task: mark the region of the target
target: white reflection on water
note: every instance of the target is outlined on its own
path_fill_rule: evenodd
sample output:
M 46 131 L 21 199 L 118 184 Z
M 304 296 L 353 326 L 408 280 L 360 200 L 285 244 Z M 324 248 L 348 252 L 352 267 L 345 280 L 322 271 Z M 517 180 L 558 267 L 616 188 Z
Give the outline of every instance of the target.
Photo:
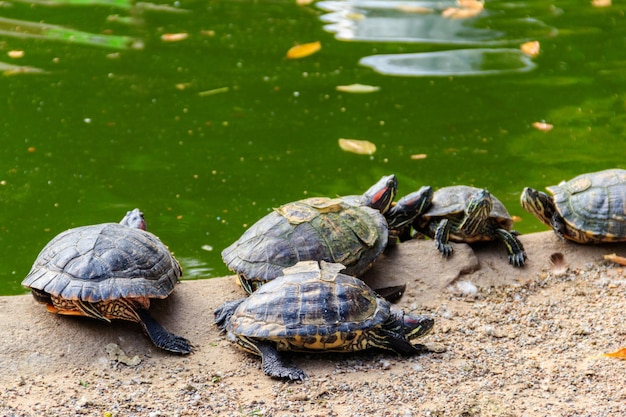
M 443 11 L 458 4 L 454 1 L 420 1 L 366 0 L 347 0 L 345 1 L 324 1 L 317 3 L 317 7 L 329 12 L 319 18 L 328 24 L 324 26 L 325 30 L 334 33 L 337 39 L 342 40 L 391 42 L 407 42 L 437 44 L 457 44 L 483 46 L 518 43 L 552 34 L 556 30 L 535 19 L 531 18 L 517 10 L 492 10 L 487 7 L 474 17 L 462 19 L 445 18 Z
M 210 277 L 215 276 L 214 272 L 214 268 L 210 267 L 207 263 L 198 259 L 193 258 L 189 257 L 176 257 L 180 263 L 183 269 L 183 279 L 198 279 Z
M 466 49 L 425 53 L 376 55 L 362 58 L 359 64 L 370 67 L 381 74 L 389 75 L 410 76 L 457 76 L 480 75 L 492 75 L 531 71 L 535 66 L 532 60 L 518 49 L 506 49 Z

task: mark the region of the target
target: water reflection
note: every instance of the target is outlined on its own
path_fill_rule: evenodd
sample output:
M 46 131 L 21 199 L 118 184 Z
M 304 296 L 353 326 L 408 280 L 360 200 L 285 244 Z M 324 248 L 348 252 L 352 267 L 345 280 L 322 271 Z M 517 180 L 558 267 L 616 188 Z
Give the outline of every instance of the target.
M 405 76 L 456 76 L 504 74 L 518 72 L 527 72 L 536 66 L 529 57 L 517 49 L 502 49 L 468 49 L 444 51 L 428 53 L 400 54 L 377 55 L 365 57 L 360 60 L 360 64 L 370 67 L 381 74 Z
M 479 13 L 462 15 L 463 18 L 456 18 L 446 12 L 458 6 L 455 1 L 421 1 L 415 2 L 380 0 L 350 0 L 346 1 L 323 1 L 316 5 L 322 9 L 331 13 L 321 16 L 321 21 L 329 23 L 323 28 L 335 34 L 336 38 L 342 40 L 444 44 L 472 45 L 489 46 L 520 43 L 553 34 L 555 29 L 536 19 L 528 17 L 524 8 L 500 9 L 495 8 L 483 9 Z
M 44 70 L 39 68 L 28 66 L 23 66 L 15 65 L 3 62 L 0 62 L 0 73 L 5 76 L 28 73 L 33 74 L 43 74 L 48 73 Z
M 0 17 L 0 32 L 2 35 L 20 38 L 35 38 L 73 43 L 115 49 L 143 49 L 143 43 L 141 40 L 126 36 L 120 36 L 90 33 L 58 25 L 22 20 L 11 19 Z
M 183 279 L 196 279 L 209 277 L 214 275 L 214 268 L 209 266 L 208 263 L 191 257 L 183 257 L 177 256 L 176 258 L 180 263 L 182 267 L 183 271 Z

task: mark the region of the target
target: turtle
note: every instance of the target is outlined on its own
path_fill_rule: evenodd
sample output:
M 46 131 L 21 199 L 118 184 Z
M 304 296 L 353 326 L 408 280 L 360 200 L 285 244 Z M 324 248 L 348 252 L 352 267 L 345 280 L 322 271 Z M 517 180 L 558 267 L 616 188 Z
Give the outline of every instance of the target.
M 30 289 L 35 300 L 46 305 L 49 312 L 65 315 L 85 316 L 107 322 L 115 318 L 139 323 L 152 341 L 159 348 L 179 354 L 190 354 L 194 346 L 186 339 L 168 332 L 148 313 L 151 299 L 164 299 L 171 293 L 182 275 L 181 266 L 158 237 L 147 231 L 143 214 L 138 208 L 128 212 L 120 223 L 106 223 L 72 228 L 57 235 L 42 249 L 21 285 Z
M 618 169 L 609 169 L 602 171 L 582 174 L 568 181 L 563 181 L 557 185 L 546 187 L 551 195 L 528 187 L 524 188 L 520 198 L 521 205 L 526 210 L 534 215 L 542 222 L 552 228 L 558 237 L 585 244 L 589 243 L 626 242 L 626 170 Z
M 435 191 L 430 208 L 423 214 L 413 221 L 413 227 L 418 231 L 434 239 L 437 248 L 444 256 L 448 256 L 454 251 L 449 241 L 470 243 L 480 241 L 487 241 L 500 240 L 506 245 L 509 263 L 518 267 L 524 266 L 527 257 L 523 245 L 517 237 L 518 233 L 512 229 L 513 220 L 503 204 L 487 190 L 463 185 L 459 185 L 440 188 Z
M 285 204 L 274 210 L 247 229 L 239 239 L 222 251 L 221 255 L 228 268 L 236 273 L 242 286 L 248 293 L 252 293 L 260 285 L 281 275 L 284 268 L 292 266 L 301 261 L 311 260 L 316 261 L 339 262 L 346 266 L 345 273 L 358 276 L 367 270 L 386 247 L 390 240 L 389 233 L 390 228 L 399 228 L 404 223 L 409 223 L 427 207 L 432 197 L 432 188 L 425 186 L 406 196 L 391 207 L 397 191 L 397 180 L 394 174 L 383 177 L 362 195 L 333 198 L 323 197 L 313 197 Z
M 271 377 L 282 379 L 301 380 L 307 378 L 307 374 L 283 356 L 282 351 L 311 352 L 352 352 L 372 348 L 389 350 L 404 355 L 411 355 L 430 351 L 425 345 L 410 343 L 414 339 L 425 335 L 433 329 L 434 319 L 430 317 L 406 313 L 379 296 L 358 278 L 339 272 L 345 267 L 341 264 L 312 261 L 304 261 L 284 270 L 284 275 L 265 284 L 247 298 L 226 302 L 214 311 L 216 325 L 226 333 L 228 338 L 246 351 L 261 356 L 264 372 Z

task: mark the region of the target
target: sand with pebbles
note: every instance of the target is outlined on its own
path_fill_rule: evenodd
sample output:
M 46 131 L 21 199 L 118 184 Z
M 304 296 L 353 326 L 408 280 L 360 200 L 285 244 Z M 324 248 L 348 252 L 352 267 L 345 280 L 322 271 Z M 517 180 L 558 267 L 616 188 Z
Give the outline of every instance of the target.
M 600 356 L 626 346 L 626 277 L 621 266 L 603 260 L 603 255 L 615 252 L 626 256 L 626 244 L 583 246 L 557 240 L 551 231 L 521 236 L 530 260 L 522 270 L 508 265 L 503 247 L 497 243 L 471 247 L 457 243 L 453 257 L 442 260 L 431 241 L 406 241 L 379 260 L 365 278 L 373 287 L 406 284 L 408 289 L 397 305 L 405 309 L 434 316 L 436 329 L 422 340 L 433 349 L 432 353 L 407 358 L 376 351 L 347 354 L 293 355 L 293 360 L 311 376 L 303 383 L 277 381 L 264 376 L 257 357 L 244 353 L 228 342 L 212 323 L 214 308 L 224 301 L 243 296 L 232 277 L 181 283 L 169 299 L 153 305 L 154 316 L 171 331 L 189 338 L 198 347 L 195 353 L 184 358 L 156 350 L 135 324 L 119 322 L 108 325 L 86 319 L 51 315 L 29 296 L 0 297 L 0 333 L 4 345 L 0 352 L 0 415 L 7 416 L 296 416 L 626 416 L 626 361 Z M 563 254 L 565 265 L 556 269 L 549 261 L 552 254 Z

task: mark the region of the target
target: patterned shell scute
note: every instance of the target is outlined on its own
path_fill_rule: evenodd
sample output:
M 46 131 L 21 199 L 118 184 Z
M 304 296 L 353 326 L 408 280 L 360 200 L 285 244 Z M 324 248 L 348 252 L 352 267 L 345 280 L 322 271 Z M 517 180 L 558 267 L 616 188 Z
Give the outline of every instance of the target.
M 284 268 L 294 265 L 299 261 L 318 260 L 341 263 L 347 266 L 346 273 L 357 274 L 364 270 L 382 251 L 388 242 L 388 233 L 386 220 L 380 212 L 369 207 L 354 205 L 343 199 L 313 198 L 287 204 L 267 215 L 252 226 L 235 242 L 222 252 L 222 256 L 227 266 L 238 274 L 242 274 L 249 279 L 267 281 L 281 275 Z
M 226 329 L 235 335 L 277 341 L 289 339 L 290 346 L 303 347 L 311 337 L 317 336 L 322 343 L 334 342 L 337 338 L 351 333 L 358 334 L 380 325 L 386 321 L 390 314 L 390 304 L 378 296 L 359 279 L 338 273 L 334 280 L 321 280 L 319 272 L 307 272 L 287 276 L 270 282 L 261 287 L 256 293 L 241 304 L 234 313 Z M 316 348 L 325 349 L 321 344 Z
M 276 210 L 279 214 L 287 219 L 290 223 L 295 225 L 309 221 L 316 217 L 319 213 L 338 212 L 344 208 L 343 201 L 340 199 L 333 199 L 321 197 L 316 198 L 312 198 L 294 202 L 283 205 Z
M 436 191 L 433 196 L 432 204 L 424 217 L 430 219 L 442 218 L 457 214 L 460 215 L 464 213 L 466 202 L 474 196 L 480 189 L 474 187 L 462 186 L 455 186 L 445 187 Z M 498 222 L 504 228 L 510 230 L 513 225 L 513 221 L 505 206 L 495 197 L 491 195 L 493 206 L 490 217 Z
M 37 258 L 29 274 L 23 281 L 23 285 L 40 290 L 65 299 L 77 299 L 93 302 L 123 298 L 165 298 L 170 294 L 182 273 L 180 266 L 164 244 L 152 233 L 114 223 L 97 224 L 68 230 L 58 235 L 45 246 Z
M 626 236 L 626 170 L 614 169 L 594 173 L 581 175 L 567 182 L 562 182 L 556 186 L 546 187 L 554 196 L 554 201 L 558 211 L 567 223 L 575 229 L 583 231 L 591 238 L 608 241 L 615 240 L 624 240 Z

